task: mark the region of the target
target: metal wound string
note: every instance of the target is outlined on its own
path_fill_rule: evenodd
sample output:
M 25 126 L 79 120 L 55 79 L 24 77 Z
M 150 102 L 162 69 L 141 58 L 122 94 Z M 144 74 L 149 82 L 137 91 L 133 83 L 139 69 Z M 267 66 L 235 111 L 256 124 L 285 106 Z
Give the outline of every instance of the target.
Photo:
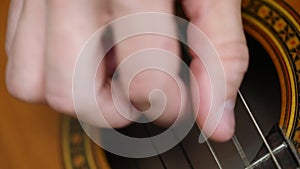
M 270 146 L 266 140 L 260 128 L 253 115 L 244 98 L 239 89 L 238 93 L 244 105 L 247 110 L 248 113 L 256 128 L 267 149 L 269 152 L 275 164 L 278 169 L 282 169 L 272 150 L 270 147 Z
M 234 142 L 235 147 L 237 150 L 244 164 L 247 169 L 251 169 L 254 167 L 252 167 L 248 158 L 246 155 L 246 154 L 241 145 L 236 136 L 234 135 L 232 138 L 233 144 Z
M 201 134 L 203 138 L 204 138 L 207 145 L 211 153 L 214 158 L 214 159 L 217 164 L 219 169 L 222 169 L 221 164 L 216 154 L 211 145 L 209 141 L 203 132 L 202 134 Z

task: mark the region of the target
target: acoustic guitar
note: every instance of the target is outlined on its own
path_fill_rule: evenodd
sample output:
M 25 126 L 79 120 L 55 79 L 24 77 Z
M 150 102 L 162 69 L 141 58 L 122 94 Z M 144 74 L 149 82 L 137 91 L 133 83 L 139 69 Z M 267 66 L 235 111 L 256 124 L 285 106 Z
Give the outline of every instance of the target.
M 247 36 L 247 41 L 250 53 L 250 65 L 240 90 L 242 94 L 237 100 L 236 113 L 236 133 L 232 140 L 225 143 L 215 143 L 211 141 L 201 144 L 197 143 L 200 132 L 195 125 L 188 135 L 176 146 L 170 150 L 157 156 L 139 159 L 121 157 L 105 151 L 90 140 L 81 127 L 77 119 L 58 114 L 43 105 L 29 105 L 16 101 L 9 96 L 4 88 L 4 81 L 1 85 L 1 91 L 4 91 L 4 97 L 0 96 L 1 112 L 4 116 L 0 118 L 0 168 L 35 168 L 96 169 L 207 169 L 223 168 L 228 169 L 252 168 L 257 169 L 271 169 L 275 168 L 292 169 L 300 168 L 299 154 L 300 150 L 300 114 L 299 109 L 300 89 L 300 2 L 296 0 L 285 1 L 281 0 L 244 0 L 242 4 L 244 25 Z M 149 137 L 158 134 L 166 130 L 151 124 L 133 124 L 128 127 L 118 131 L 124 134 L 135 137 Z M 4 61 L 1 57 L 1 74 L 4 73 Z M 4 28 L 1 27 L 1 36 L 4 36 Z M 182 48 L 183 54 L 186 54 L 184 46 Z M 99 132 L 99 137 L 104 140 Z M 5 17 L 1 15 L 1 19 Z

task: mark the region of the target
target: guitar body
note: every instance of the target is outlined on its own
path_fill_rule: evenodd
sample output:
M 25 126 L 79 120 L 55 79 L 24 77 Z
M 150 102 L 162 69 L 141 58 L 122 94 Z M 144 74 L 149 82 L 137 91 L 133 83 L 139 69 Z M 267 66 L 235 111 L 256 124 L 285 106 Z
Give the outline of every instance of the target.
M 0 168 L 34 169 L 45 168 L 58 168 L 73 169 L 77 168 L 88 169 L 102 169 L 135 168 L 138 166 L 143 169 L 152 168 L 158 169 L 162 166 L 154 162 L 160 159 L 166 159 L 164 166 L 168 166 L 172 169 L 181 168 L 191 168 L 191 164 L 195 168 L 200 169 L 202 164 L 197 163 L 202 152 L 191 152 L 197 150 L 191 141 L 185 138 L 180 146 L 171 151 L 170 156 L 163 155 L 159 157 L 139 160 L 120 158 L 104 151 L 96 145 L 86 136 L 77 120 L 70 117 L 65 116 L 53 111 L 45 105 L 36 105 L 26 104 L 16 100 L 9 95 L 5 88 L 4 76 L 6 60 L 4 50 L 5 24 L 0 24 L 0 37 L 1 35 L 0 44 L 1 48 L 0 59 L 0 77 L 1 81 L 0 86 L 1 93 L 0 102 L 0 109 L 1 113 L 0 122 Z M 262 71 L 266 70 L 266 76 L 274 74 L 274 78 L 261 78 L 266 80 L 266 84 L 276 83 L 275 87 L 262 86 L 262 89 L 270 88 L 270 90 L 261 90 L 259 94 L 273 96 L 273 91 L 278 92 L 267 104 L 267 98 L 253 100 L 263 102 L 267 105 L 271 105 L 267 114 L 267 118 L 262 117 L 257 119 L 260 124 L 266 119 L 264 132 L 267 136 L 275 120 L 292 151 L 297 157 L 300 151 L 300 109 L 299 105 L 300 93 L 300 6 L 299 0 L 291 0 L 287 1 L 279 0 L 243 0 L 243 15 L 245 31 L 246 31 L 250 46 L 250 54 L 255 55 L 255 59 L 252 59 L 249 69 L 257 68 L 256 64 L 261 66 Z M 246 100 L 248 92 L 249 106 L 256 110 L 255 103 L 251 101 L 251 93 L 254 97 L 261 96 L 250 90 L 246 91 L 251 83 L 252 79 L 246 77 L 241 90 L 245 90 Z M 246 150 L 252 161 L 258 158 L 257 154 L 262 145 L 262 141 L 248 144 L 253 149 L 257 149 L 257 151 Z M 3 0 L 0 9 L 0 18 L 2 23 L 6 22 L 6 18 L 9 2 L 8 0 Z M 243 136 L 252 135 L 250 128 L 248 134 L 246 130 L 237 131 L 237 137 L 240 137 L 244 147 L 247 142 L 243 141 Z M 213 143 L 213 146 L 217 149 L 226 149 L 227 153 L 231 150 L 226 148 L 228 143 L 218 145 Z M 228 166 L 232 163 L 229 159 L 221 158 L 221 162 Z M 189 157 L 189 159 L 179 164 L 174 163 L 179 161 L 178 156 L 184 158 Z M 209 160 L 213 163 L 211 156 L 207 161 L 207 168 L 217 168 L 209 166 L 214 164 L 210 164 Z M 192 138 L 199 133 L 193 131 L 187 136 Z M 253 76 L 259 80 L 260 76 L 257 76 L 250 70 L 249 77 Z M 182 146 L 187 152 L 181 154 L 177 154 Z M 261 110 L 258 105 L 257 111 L 267 111 L 263 104 Z M 241 106 L 237 106 L 237 110 L 243 111 Z M 267 56 L 266 59 L 260 59 L 262 55 Z M 269 75 L 269 65 L 272 70 Z M 237 125 L 243 125 L 241 121 Z M 236 166 L 242 165 L 237 162 Z M 256 116 L 261 116 L 259 112 Z M 262 92 L 267 91 L 266 94 Z

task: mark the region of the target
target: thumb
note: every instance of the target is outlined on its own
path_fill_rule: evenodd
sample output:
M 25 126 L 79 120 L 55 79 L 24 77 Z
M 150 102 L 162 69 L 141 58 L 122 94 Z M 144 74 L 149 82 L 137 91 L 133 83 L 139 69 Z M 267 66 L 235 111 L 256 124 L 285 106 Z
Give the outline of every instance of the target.
M 190 28 L 194 25 L 205 34 L 214 47 L 223 67 L 223 75 L 225 78 L 225 86 L 217 85 L 218 88 L 225 88 L 225 100 L 222 104 L 225 106 L 223 110 L 222 115 L 215 128 L 206 129 L 204 126 L 205 122 L 208 118 L 209 113 L 213 100 L 212 89 L 213 84 L 205 66 L 209 66 L 204 64 L 201 57 L 207 57 L 205 56 L 198 56 L 194 52 L 190 67 L 196 79 L 196 86 L 199 90 L 199 93 L 193 93 L 193 104 L 199 106 L 197 120 L 198 125 L 202 128 L 206 134 L 210 132 L 211 139 L 218 141 L 225 141 L 231 138 L 234 132 L 235 125 L 234 114 L 234 106 L 238 90 L 248 65 L 248 51 L 242 25 L 241 16 L 241 0 L 224 0 L 220 1 L 216 0 L 184 0 L 183 5 L 187 16 L 191 22 L 188 29 L 188 42 L 190 46 L 194 46 L 202 51 L 207 51 L 206 45 L 203 45 L 203 39 L 195 38 L 194 33 Z M 213 69 L 217 69 L 218 63 L 212 63 L 208 65 L 214 65 Z

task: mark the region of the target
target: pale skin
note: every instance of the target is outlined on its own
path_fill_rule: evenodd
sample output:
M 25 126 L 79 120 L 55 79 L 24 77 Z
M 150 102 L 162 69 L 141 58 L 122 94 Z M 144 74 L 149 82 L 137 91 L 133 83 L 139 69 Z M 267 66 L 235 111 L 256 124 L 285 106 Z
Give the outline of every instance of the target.
M 27 102 L 45 102 L 58 111 L 66 114 L 75 115 L 72 97 L 72 79 L 76 58 L 81 48 L 90 35 L 103 25 L 119 17 L 139 12 L 158 12 L 174 14 L 173 0 L 145 0 L 141 1 L 135 0 L 50 0 L 12 0 L 9 14 L 6 44 L 8 59 L 6 80 L 8 91 L 17 98 Z M 218 141 L 226 141 L 234 134 L 235 122 L 233 109 L 239 88 L 248 65 L 248 52 L 241 19 L 241 0 L 181 0 L 186 15 L 190 21 L 205 33 L 212 42 L 220 56 L 224 69 L 226 84 L 226 101 L 225 110 L 221 120 L 210 139 Z M 131 101 L 137 109 L 144 110 L 149 106 L 148 96 L 150 91 L 158 88 L 164 91 L 168 100 L 164 115 L 157 120 L 158 124 L 167 125 L 175 119 L 180 100 L 178 88 L 174 84 L 174 79 L 158 71 L 151 70 L 140 73 L 132 82 L 129 92 Z M 159 48 L 167 50 L 180 57 L 180 52 L 178 42 L 168 38 L 150 35 L 136 36 L 120 43 L 116 48 L 115 59 L 107 61 L 115 63 L 109 65 L 117 65 L 135 51 L 147 48 Z M 109 122 L 114 127 L 120 127 L 128 125 L 130 121 L 119 115 L 112 102 L 110 91 L 110 77 L 105 72 L 105 65 L 101 65 L 99 69 L 96 81 L 97 87 L 97 97 L 102 103 L 103 112 Z M 193 56 L 190 67 L 196 79 L 201 102 L 194 97 L 193 104 L 199 104 L 197 122 L 201 128 L 205 122 L 210 102 L 210 90 L 209 79 L 201 62 L 197 56 Z M 169 66 L 171 73 L 179 75 L 179 65 L 163 58 L 157 58 L 155 62 L 166 62 Z M 120 76 L 121 85 L 126 79 L 126 69 L 121 69 Z M 171 23 L 165 28 L 171 31 L 175 30 L 172 21 L 165 21 Z M 119 30 L 115 27 L 114 31 L 117 36 Z M 196 40 L 190 42 L 202 44 Z

